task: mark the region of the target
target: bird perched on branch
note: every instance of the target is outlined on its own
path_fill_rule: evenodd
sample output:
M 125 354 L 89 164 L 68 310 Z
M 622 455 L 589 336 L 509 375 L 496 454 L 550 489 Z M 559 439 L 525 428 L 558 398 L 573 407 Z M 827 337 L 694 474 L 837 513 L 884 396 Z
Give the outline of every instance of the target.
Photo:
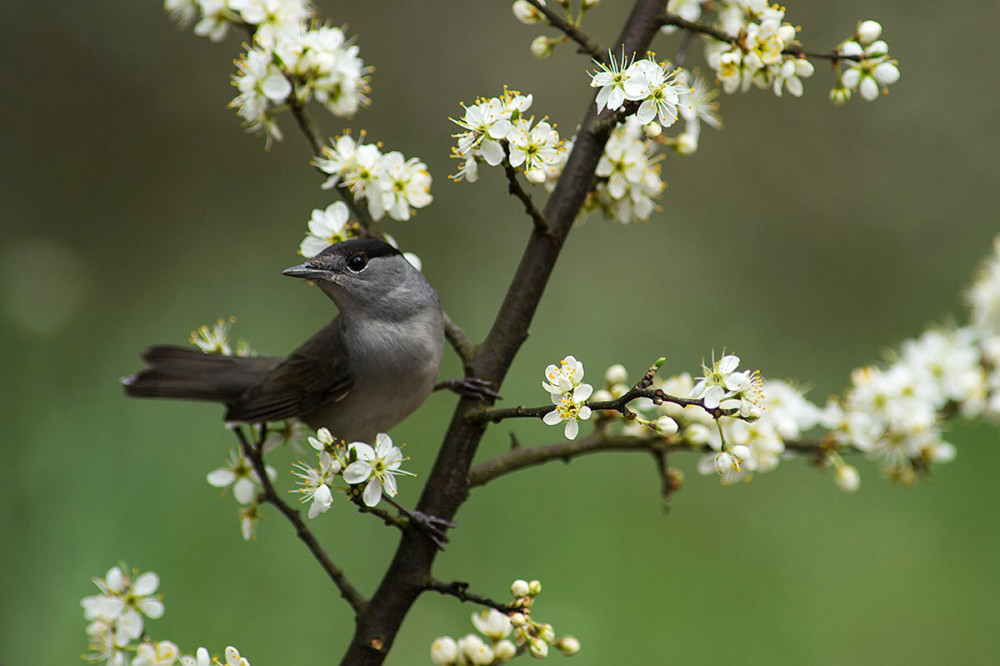
M 341 313 L 286 358 L 268 357 L 246 358 L 204 353 L 198 350 L 170 345 L 152 346 L 141 355 L 148 367 L 122 382 L 128 396 L 176 398 L 224 403 L 227 423 L 261 423 L 297 418 L 315 429 L 326 426 L 335 437 L 347 441 L 373 441 L 377 432 L 386 432 L 419 407 L 433 390 L 441 362 L 444 338 L 443 316 L 438 295 L 422 275 L 394 247 L 375 239 L 353 239 L 330 246 L 305 263 L 283 270 L 284 275 L 311 280 L 334 302 Z M 445 386 L 463 392 L 467 389 L 494 395 L 473 380 L 446 382 Z

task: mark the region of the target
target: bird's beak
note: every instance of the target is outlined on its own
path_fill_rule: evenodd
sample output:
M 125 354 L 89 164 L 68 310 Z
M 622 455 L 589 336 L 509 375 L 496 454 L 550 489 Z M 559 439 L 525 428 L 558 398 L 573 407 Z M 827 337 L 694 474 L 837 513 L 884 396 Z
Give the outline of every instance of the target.
M 317 280 L 327 278 L 331 275 L 330 271 L 318 268 L 307 261 L 306 263 L 290 267 L 282 271 L 282 275 L 311 280 Z

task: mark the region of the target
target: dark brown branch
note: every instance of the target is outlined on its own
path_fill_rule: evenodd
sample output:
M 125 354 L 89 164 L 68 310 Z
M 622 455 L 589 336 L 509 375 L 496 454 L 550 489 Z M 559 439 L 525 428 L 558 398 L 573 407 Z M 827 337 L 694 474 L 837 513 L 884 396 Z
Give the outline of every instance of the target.
M 562 32 L 579 46 L 579 52 L 588 54 L 594 59 L 600 62 L 606 62 L 605 51 L 576 26 L 566 20 L 550 7 L 539 0 L 526 0 L 544 15 L 547 23 Z
M 479 595 L 468 592 L 469 583 L 463 582 L 457 582 L 445 583 L 432 578 L 426 584 L 425 589 L 456 598 L 463 602 L 469 602 L 497 610 L 505 614 L 512 612 L 515 608 Z
M 357 589 L 350 583 L 342 569 L 336 566 L 304 522 L 299 513 L 280 498 L 268 476 L 259 445 L 251 445 L 240 426 L 236 426 L 232 429 L 241 445 L 244 454 L 250 461 L 261 483 L 263 490 L 261 494 L 264 502 L 271 504 L 277 508 L 295 528 L 297 535 L 306 545 L 309 550 L 339 590 L 341 595 L 354 611 L 356 615 L 364 612 L 367 602 Z
M 611 113 L 598 114 L 594 98 L 589 97 L 577 137 L 561 176 L 543 211 L 552 233 L 548 235 L 533 230 L 490 332 L 469 365 L 473 376 L 500 386 L 527 333 L 562 247 L 586 196 L 611 129 L 604 122 Z M 382 664 L 405 616 L 418 596 L 424 591 L 439 548 L 429 536 L 414 530 L 404 534 L 391 564 L 365 611 L 359 615 L 353 639 L 341 662 L 345 666 L 374 666 Z M 486 426 L 466 419 L 466 411 L 477 407 L 477 400 L 463 397 L 456 408 L 433 468 L 429 475 L 417 508 L 424 515 L 451 521 L 468 496 L 470 466 Z M 614 49 L 628 52 L 645 51 L 659 28 L 664 0 L 636 0 Z
M 509 193 L 519 199 L 523 205 L 525 211 L 532 220 L 537 232 L 544 235 L 549 235 L 551 232 L 549 224 L 542 212 L 538 210 L 533 201 L 531 196 L 522 186 L 517 177 L 517 170 L 510 164 L 509 159 L 504 159 L 503 166 L 508 182 L 508 189 Z

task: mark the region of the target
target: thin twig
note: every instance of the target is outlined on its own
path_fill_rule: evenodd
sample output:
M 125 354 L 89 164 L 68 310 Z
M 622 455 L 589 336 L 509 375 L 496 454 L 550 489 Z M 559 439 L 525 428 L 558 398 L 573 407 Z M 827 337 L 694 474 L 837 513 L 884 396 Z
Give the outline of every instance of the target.
M 425 585 L 425 589 L 429 591 L 434 591 L 447 596 L 451 596 L 456 598 L 463 602 L 469 602 L 491 608 L 506 614 L 516 610 L 515 608 L 479 595 L 467 592 L 469 584 L 465 582 L 461 582 L 457 581 L 449 583 L 445 583 L 432 578 Z
M 509 193 L 519 199 L 523 205 L 525 211 L 532 220 L 537 233 L 547 236 L 552 236 L 552 229 L 542 212 L 535 206 L 531 196 L 522 186 L 518 179 L 516 170 L 510 163 L 509 159 L 505 158 L 503 162 L 504 169 L 509 185 L 508 189 Z
M 573 25 L 560 16 L 550 7 L 540 0 L 526 0 L 544 15 L 548 24 L 562 32 L 580 47 L 579 51 L 590 55 L 594 59 L 600 62 L 606 62 L 605 50 L 603 49 L 579 28 Z
M 568 462 L 580 456 L 607 451 L 616 452 L 651 452 L 665 466 L 667 453 L 688 452 L 706 453 L 715 451 L 707 445 L 693 446 L 682 441 L 679 435 L 665 437 L 654 433 L 644 436 L 613 435 L 601 432 L 574 440 L 566 440 L 546 445 L 516 448 L 472 468 L 469 474 L 470 487 L 482 486 L 499 477 L 527 468 L 558 460 Z M 841 454 L 861 453 L 856 447 L 839 445 L 827 439 L 819 440 L 800 440 L 785 442 L 785 450 L 803 454 L 825 455 L 834 451 Z M 664 500 L 675 488 L 668 471 L 665 475 L 661 474 L 664 485 Z
M 587 401 L 583 404 L 595 411 L 617 411 L 628 417 L 627 404 L 639 398 L 650 398 L 655 404 L 670 403 L 684 407 L 693 406 L 699 407 L 715 418 L 732 415 L 736 411 L 731 409 L 709 408 L 705 406 L 703 399 L 687 398 L 669 395 L 660 389 L 635 387 L 617 399 L 605 401 Z M 468 418 L 478 422 L 497 422 L 512 418 L 542 418 L 557 407 L 553 404 L 534 407 L 519 406 L 507 408 L 484 408 L 468 411 Z
M 470 364 L 476 353 L 476 347 L 469 339 L 462 328 L 457 325 L 450 317 L 447 313 L 444 313 L 445 336 L 448 341 L 459 357 L 463 364 L 463 369 L 468 377 L 471 369 Z
M 250 460 L 263 488 L 262 496 L 264 501 L 273 505 L 292 523 L 298 536 L 304 543 L 339 590 L 341 595 L 348 603 L 357 616 L 366 611 L 367 601 L 347 578 L 342 569 L 336 566 L 303 521 L 299 513 L 280 498 L 268 476 L 259 445 L 251 445 L 243 431 L 241 426 L 237 426 L 232 429 L 240 443 L 245 456 Z

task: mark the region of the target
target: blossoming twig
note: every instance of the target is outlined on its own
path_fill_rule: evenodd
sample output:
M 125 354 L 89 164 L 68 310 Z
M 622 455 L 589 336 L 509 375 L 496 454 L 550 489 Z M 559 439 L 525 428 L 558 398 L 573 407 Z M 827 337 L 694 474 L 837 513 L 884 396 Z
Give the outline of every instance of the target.
M 337 587 L 341 595 L 357 615 L 363 614 L 368 602 L 347 578 L 342 569 L 336 566 L 302 519 L 298 512 L 281 499 L 266 473 L 263 458 L 259 444 L 251 444 L 241 427 L 237 425 L 232 429 L 240 444 L 245 455 L 251 462 L 261 480 L 263 501 L 274 505 L 294 526 L 298 535 Z
M 687 20 L 677 15 L 668 12 L 663 15 L 661 21 L 663 26 L 674 26 L 691 33 L 696 33 L 709 36 L 717 40 L 735 45 L 740 45 L 740 38 L 729 34 L 712 26 L 702 23 Z M 860 61 L 864 56 L 843 54 L 836 51 L 824 52 L 807 51 L 799 43 L 786 47 L 781 53 L 794 56 L 831 60 L 835 62 L 842 60 Z
M 469 583 L 457 581 L 447 583 L 431 578 L 426 582 L 425 589 L 429 591 L 434 591 L 447 596 L 451 596 L 456 598 L 463 602 L 468 602 L 478 604 L 488 608 L 492 608 L 506 614 L 516 609 L 515 608 L 479 595 L 468 592 Z
M 557 29 L 579 45 L 580 52 L 589 54 L 593 58 L 603 63 L 607 53 L 587 35 L 577 27 L 568 22 L 540 0 L 526 0 L 544 15 L 549 25 Z

